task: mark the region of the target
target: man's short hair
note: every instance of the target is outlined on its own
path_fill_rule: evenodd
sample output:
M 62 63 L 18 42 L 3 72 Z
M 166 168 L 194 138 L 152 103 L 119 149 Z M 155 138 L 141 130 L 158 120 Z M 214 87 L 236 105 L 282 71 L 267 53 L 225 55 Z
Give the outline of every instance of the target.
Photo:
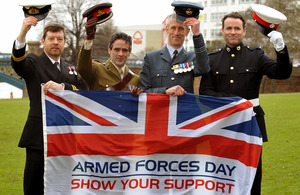
M 166 23 L 166 26 L 169 27 L 170 21 L 175 20 L 177 21 L 175 22 L 183 22 L 177 18 L 176 12 L 173 12 L 172 14 L 168 16 Z M 188 28 L 190 27 L 186 26 L 186 30 L 188 30 Z
M 241 15 L 237 12 L 232 12 L 226 15 L 222 18 L 222 28 L 224 28 L 224 23 L 227 18 L 233 18 L 240 19 L 243 23 L 243 28 L 246 28 L 246 22 L 242 15 Z
M 66 35 L 64 26 L 60 24 L 56 23 L 51 23 L 47 24 L 44 28 L 43 33 L 43 39 L 45 39 L 47 35 L 48 30 L 49 31 L 52 32 L 56 32 L 63 31 L 64 37 L 64 39 L 66 39 Z
M 119 32 L 115 33 L 112 35 L 108 45 L 108 47 L 112 50 L 114 42 L 119 39 L 123 40 L 127 43 L 129 44 L 129 51 L 133 50 L 132 49 L 132 37 L 123 32 Z

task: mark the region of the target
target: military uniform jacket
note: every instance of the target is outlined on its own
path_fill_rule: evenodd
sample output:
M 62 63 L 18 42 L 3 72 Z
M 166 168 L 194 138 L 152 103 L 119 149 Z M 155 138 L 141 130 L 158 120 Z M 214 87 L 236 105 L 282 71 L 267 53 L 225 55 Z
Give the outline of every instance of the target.
M 60 63 L 61 71 L 54 65 L 52 63 L 45 53 L 43 53 L 39 56 L 32 53 L 28 54 L 25 58 L 25 47 L 19 50 L 15 50 L 15 46 L 13 46 L 12 56 L 11 60 L 11 64 L 16 73 L 20 76 L 25 80 L 29 97 L 30 103 L 30 108 L 27 120 L 19 143 L 19 147 L 26 147 L 34 149 L 43 149 L 43 135 L 42 116 L 41 93 L 41 84 L 47 82 L 51 80 L 58 83 L 64 83 L 66 90 L 71 90 L 84 89 L 85 85 L 83 81 L 77 78 L 76 74 L 69 74 L 69 67 L 75 69 L 74 67 L 62 61 Z
M 92 59 L 92 49 L 88 50 L 85 50 L 82 45 L 82 47 L 79 54 L 78 60 L 78 64 L 77 69 L 83 79 L 88 87 L 89 90 L 107 90 L 112 86 L 122 81 L 119 73 L 115 66 L 111 63 L 110 59 L 107 60 L 105 64 L 100 62 L 96 59 Z M 128 91 L 128 85 L 138 86 L 139 80 L 139 76 L 136 74 L 134 74 L 131 80 L 127 84 L 121 91 Z M 130 71 L 131 71 L 127 65 L 125 65 L 125 69 L 124 76 Z
M 202 35 L 197 38 L 193 38 L 194 44 L 195 52 L 186 52 L 183 48 L 177 56 L 172 64 L 171 63 L 172 61 L 168 50 L 166 46 L 161 50 L 153 51 L 146 54 L 144 58 L 144 64 L 141 71 L 140 76 L 140 80 L 139 87 L 143 89 L 148 93 L 165 93 L 166 89 L 176 85 L 179 85 L 184 88 L 188 93 L 194 93 L 194 77 L 206 74 L 210 71 L 208 56 L 207 52 Z M 195 67 L 192 71 L 175 74 L 171 67 L 176 64 L 186 63 L 188 62 L 193 62 Z
M 259 89 L 263 75 L 267 76 L 271 79 L 286 79 L 290 77 L 292 70 L 292 65 L 289 58 L 287 47 L 284 48 L 285 53 L 276 52 L 277 56 L 277 61 L 275 61 L 264 54 L 264 51 L 258 47 L 251 48 L 244 46 L 242 43 L 233 48 L 226 46 L 220 50 L 209 54 L 211 70 L 209 74 L 203 76 L 200 83 L 199 94 L 222 97 L 231 96 L 239 96 L 246 99 L 254 99 L 259 97 Z M 264 113 L 261 107 L 257 105 L 254 109 L 264 141 L 267 141 L 267 136 L 264 121 Z

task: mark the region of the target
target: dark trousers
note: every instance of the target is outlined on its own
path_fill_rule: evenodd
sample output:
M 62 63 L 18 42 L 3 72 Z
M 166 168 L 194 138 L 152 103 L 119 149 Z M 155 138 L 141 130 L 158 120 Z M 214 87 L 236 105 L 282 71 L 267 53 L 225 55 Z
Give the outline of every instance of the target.
M 260 195 L 261 193 L 261 189 L 262 173 L 262 155 L 260 155 L 259 163 L 257 169 L 253 184 L 252 188 L 251 189 L 251 195 Z
M 44 154 L 43 150 L 39 150 L 31 149 L 26 148 L 26 159 L 24 175 L 24 181 L 23 185 L 24 191 L 24 195 L 43 195 L 44 193 L 44 178 L 43 180 L 44 172 Z

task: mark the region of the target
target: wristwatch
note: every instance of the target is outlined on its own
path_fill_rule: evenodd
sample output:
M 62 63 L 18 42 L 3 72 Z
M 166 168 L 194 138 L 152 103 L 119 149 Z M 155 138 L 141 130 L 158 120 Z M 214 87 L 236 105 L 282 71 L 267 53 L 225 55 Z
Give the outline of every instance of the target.
M 193 35 L 193 38 L 198 38 L 202 35 L 201 34 L 200 32 L 199 35 Z

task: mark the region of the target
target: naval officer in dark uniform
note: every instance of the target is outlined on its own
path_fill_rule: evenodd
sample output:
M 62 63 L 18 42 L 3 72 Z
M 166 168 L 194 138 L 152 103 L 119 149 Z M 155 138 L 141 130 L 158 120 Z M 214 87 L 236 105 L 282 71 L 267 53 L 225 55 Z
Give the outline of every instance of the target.
M 168 17 L 166 29 L 168 40 L 167 44 L 163 49 L 147 53 L 144 58 L 144 64 L 141 71 L 139 87 L 149 93 L 164 93 L 168 95 L 177 96 L 183 95 L 185 92 L 194 93 L 194 77 L 196 77 L 208 73 L 210 69 L 208 59 L 208 55 L 203 37 L 200 31 L 200 23 L 198 19 L 199 15 L 199 10 L 204 8 L 200 5 L 195 3 L 185 2 L 178 2 L 180 1 L 171 3 L 175 8 L 175 12 Z M 194 46 L 194 52 L 188 52 L 183 48 L 183 44 L 187 35 L 192 29 Z
M 24 175 L 24 194 L 26 195 L 43 194 L 44 185 L 43 181 L 44 167 L 44 153 L 42 111 L 41 96 L 41 85 L 45 84 L 43 89 L 46 93 L 48 89 L 61 90 L 73 90 L 84 89 L 86 88 L 84 83 L 78 76 L 75 67 L 64 62 L 61 58 L 61 53 L 63 52 L 66 41 L 65 36 L 65 31 L 62 25 L 55 23 L 51 23 L 45 26 L 41 41 L 44 47 L 44 51 L 40 56 L 30 53 L 26 56 L 26 36 L 31 27 L 38 25 L 38 20 L 42 20 L 47 14 L 50 9 L 36 8 L 29 5 L 30 9 L 35 9 L 40 11 L 31 13 L 39 13 L 35 16 L 25 14 L 26 17 L 23 22 L 19 35 L 13 45 L 11 60 L 11 64 L 16 73 L 20 76 L 25 79 L 30 103 L 30 108 L 27 120 L 19 143 L 19 147 L 26 148 L 26 161 Z M 42 2 L 47 4 L 48 1 Z
M 264 142 L 268 141 L 266 130 L 263 110 L 259 104 L 259 91 L 260 85 L 263 75 L 267 75 L 270 79 L 286 79 L 290 77 L 292 70 L 292 66 L 289 57 L 287 47 L 284 43 L 281 33 L 274 30 L 267 35 L 272 39 L 270 40 L 274 45 L 277 57 L 277 61 L 275 61 L 264 54 L 264 51 L 258 47 L 251 48 L 244 45 L 242 41 L 246 31 L 246 26 L 244 18 L 238 12 L 233 12 L 223 17 L 222 22 L 222 33 L 226 42 L 226 46 L 224 48 L 209 54 L 211 70 L 210 73 L 202 77 L 199 92 L 200 95 L 205 95 L 221 97 L 232 96 L 239 96 L 251 101 L 253 105 L 257 120 Z M 261 169 L 261 158 L 260 160 L 251 193 L 256 195 L 260 194 L 261 188 L 261 178 L 262 174 Z

